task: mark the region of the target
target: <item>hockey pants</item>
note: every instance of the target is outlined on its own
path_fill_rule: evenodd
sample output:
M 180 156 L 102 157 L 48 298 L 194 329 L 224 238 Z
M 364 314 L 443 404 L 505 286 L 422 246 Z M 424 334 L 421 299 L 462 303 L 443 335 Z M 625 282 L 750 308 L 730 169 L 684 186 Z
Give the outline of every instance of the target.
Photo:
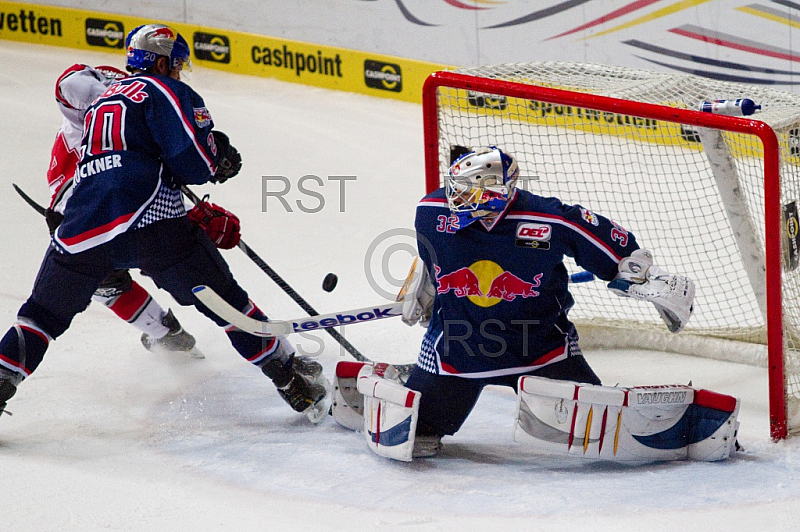
M 53 245 L 49 247 L 36 279 L 32 294 L 19 311 L 17 321 L 0 341 L 0 366 L 26 377 L 39 366 L 49 343 L 67 330 L 74 316 L 86 309 L 95 291 L 115 269 L 138 268 L 153 279 L 156 285 L 170 293 L 180 305 L 192 305 L 223 328 L 228 325 L 205 307 L 193 296 L 192 287 L 202 284 L 208 285 L 231 305 L 258 319 L 265 319 L 263 314 L 249 302 L 247 294 L 234 280 L 224 259 L 205 233 L 192 225 L 185 216 L 161 221 L 122 234 L 105 244 L 77 254 L 60 253 Z M 258 364 L 277 350 L 277 339 L 255 337 L 229 327 L 228 336 L 235 349 L 245 358 Z
M 408 388 L 421 392 L 417 430 L 417 434 L 429 436 L 451 435 L 458 431 L 472 410 L 485 386 L 490 385 L 499 385 L 512 387 L 516 390 L 518 378 L 522 375 L 516 375 L 478 379 L 464 378 L 446 375 L 439 375 L 422 370 L 419 366 L 415 366 L 406 384 Z M 533 375 L 560 380 L 568 380 L 593 384 L 601 383 L 582 355 L 573 355 L 564 360 L 546 366 L 529 374 Z

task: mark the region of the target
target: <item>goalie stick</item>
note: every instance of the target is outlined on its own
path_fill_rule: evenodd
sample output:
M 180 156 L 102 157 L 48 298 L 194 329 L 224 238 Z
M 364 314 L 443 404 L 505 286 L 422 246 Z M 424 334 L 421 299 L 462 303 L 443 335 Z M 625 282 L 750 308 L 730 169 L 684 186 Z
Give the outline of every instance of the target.
M 232 325 L 247 333 L 262 337 L 314 331 L 321 329 L 332 332 L 330 328 L 337 326 L 378 320 L 402 315 L 402 301 L 322 315 L 317 315 L 285 321 L 274 321 L 266 322 L 254 319 L 240 312 L 229 304 L 209 287 L 201 285 L 193 289 L 194 295 L 207 307 L 218 316 Z M 401 380 L 405 382 L 415 364 L 393 365 L 401 376 Z M 356 358 L 361 362 L 374 365 L 375 362 L 358 353 L 361 358 Z
M 240 239 L 238 246 L 257 266 L 305 311 L 311 316 L 319 316 L 318 312 L 303 298 L 273 269 L 251 248 L 242 240 Z M 332 329 L 326 328 L 325 331 L 329 334 L 349 353 L 357 360 L 363 362 L 372 363 L 372 361 L 365 356 L 340 334 L 336 331 Z M 182 186 L 181 190 L 195 205 L 199 205 L 203 200 L 190 189 L 186 186 Z
M 200 285 L 193 289 L 194 295 L 207 307 L 221 318 L 245 332 L 262 337 L 267 337 L 325 329 L 338 326 L 359 323 L 400 316 L 402 308 L 402 302 L 394 302 L 327 314 L 311 316 L 284 321 L 275 321 L 265 322 L 250 317 L 240 312 L 230 305 L 208 286 Z

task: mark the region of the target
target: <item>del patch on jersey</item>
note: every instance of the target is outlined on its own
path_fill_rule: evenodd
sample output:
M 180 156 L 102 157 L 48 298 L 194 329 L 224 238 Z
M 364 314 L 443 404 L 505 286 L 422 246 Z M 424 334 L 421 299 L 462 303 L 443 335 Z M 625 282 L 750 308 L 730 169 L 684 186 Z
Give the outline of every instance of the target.
M 551 225 L 532 222 L 521 222 L 517 224 L 515 244 L 518 247 L 550 250 L 550 240 L 552 233 L 552 229 Z

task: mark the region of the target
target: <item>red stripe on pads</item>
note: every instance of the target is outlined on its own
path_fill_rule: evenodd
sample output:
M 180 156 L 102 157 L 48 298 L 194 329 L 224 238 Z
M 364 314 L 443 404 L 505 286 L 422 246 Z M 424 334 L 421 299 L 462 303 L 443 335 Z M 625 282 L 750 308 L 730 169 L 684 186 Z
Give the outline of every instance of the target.
M 695 390 L 694 399 L 694 404 L 705 407 L 727 412 L 733 412 L 735 409 L 737 401 L 735 397 L 714 392 L 706 390 Z
M 359 362 L 341 361 L 337 363 L 335 372 L 337 377 L 346 378 L 353 378 L 357 377 L 360 370 L 366 363 Z

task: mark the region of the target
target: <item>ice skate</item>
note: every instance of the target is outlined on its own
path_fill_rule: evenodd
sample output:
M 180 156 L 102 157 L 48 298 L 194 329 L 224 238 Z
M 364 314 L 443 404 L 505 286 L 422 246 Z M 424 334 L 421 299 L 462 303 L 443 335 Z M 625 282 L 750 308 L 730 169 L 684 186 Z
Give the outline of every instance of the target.
M 19 381 L 19 377 L 0 368 L 0 417 L 4 412 L 10 416 L 11 412 L 5 412 L 7 401 L 15 395 L 17 387 L 16 386 Z
M 437 456 L 442 450 L 441 436 L 435 435 L 426 436 L 417 434 L 415 438 L 412 454 L 412 458 L 428 458 Z
M 295 355 L 293 363 L 293 367 L 298 373 L 316 379 L 322 374 L 323 368 L 321 364 L 315 360 L 309 357 L 300 355 Z
M 183 329 L 170 309 L 163 319 L 162 324 L 168 328 L 169 332 L 162 338 L 154 338 L 148 334 L 144 333 L 141 338 L 142 343 L 147 350 L 152 351 L 160 350 L 174 352 L 185 352 L 196 358 L 205 358 L 204 354 L 196 347 L 196 341 L 194 337 Z
M 317 362 L 307 357 L 299 356 L 293 356 L 290 368 L 281 361 L 276 359 L 268 360 L 262 367 L 262 371 L 273 380 L 279 394 L 295 411 L 305 414 L 313 424 L 321 423 L 327 413 L 327 398 L 329 394 L 330 384 L 322 373 L 322 366 Z

